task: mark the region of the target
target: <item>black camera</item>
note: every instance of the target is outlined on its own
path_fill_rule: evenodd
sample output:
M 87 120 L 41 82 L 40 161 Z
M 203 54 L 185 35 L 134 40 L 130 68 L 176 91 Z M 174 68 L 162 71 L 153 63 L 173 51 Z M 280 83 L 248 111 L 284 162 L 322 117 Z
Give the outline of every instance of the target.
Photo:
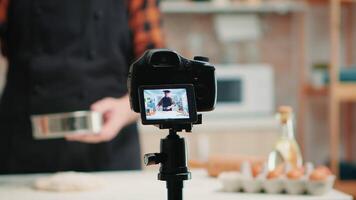
M 142 124 L 189 124 L 196 123 L 199 119 L 197 112 L 202 111 L 209 111 L 213 110 L 216 102 L 216 91 L 215 68 L 208 62 L 208 58 L 204 57 L 195 57 L 193 61 L 182 57 L 173 51 L 165 49 L 147 50 L 142 57 L 132 64 L 129 72 L 128 83 L 131 106 L 135 112 L 141 112 Z
M 175 52 L 167 49 L 156 49 L 146 51 L 138 60 L 131 65 L 128 78 L 128 86 L 130 97 L 131 108 L 136 112 L 140 112 L 143 124 L 181 123 L 194 123 L 197 119 L 196 112 L 207 111 L 213 110 L 216 102 L 216 90 L 215 67 L 208 62 L 208 58 L 195 56 L 193 60 L 186 59 Z M 165 112 L 163 111 L 176 111 L 174 112 Z
M 186 144 L 184 138 L 182 138 L 176 133 L 183 130 L 190 132 L 194 124 L 201 124 L 201 114 L 197 114 L 198 111 L 209 111 L 213 110 L 216 102 L 216 89 L 215 68 L 208 62 L 208 58 L 204 57 L 195 57 L 191 60 L 182 57 L 173 51 L 165 49 L 147 50 L 143 56 L 131 65 L 128 78 L 128 85 L 131 107 L 136 112 L 141 112 L 142 124 L 149 124 L 158 125 L 162 129 L 169 129 L 169 133 L 166 138 L 161 139 L 160 149 L 160 153 L 150 153 L 145 155 L 144 160 L 146 165 L 161 164 L 160 171 L 158 175 L 159 180 L 166 181 L 168 194 L 168 200 L 182 200 L 183 181 L 191 179 L 191 174 L 188 169 L 187 165 Z

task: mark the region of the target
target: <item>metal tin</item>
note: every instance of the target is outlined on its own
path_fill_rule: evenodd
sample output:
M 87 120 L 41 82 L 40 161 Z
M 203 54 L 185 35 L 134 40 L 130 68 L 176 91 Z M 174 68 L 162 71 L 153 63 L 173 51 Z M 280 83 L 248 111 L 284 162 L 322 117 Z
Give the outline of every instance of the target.
M 91 134 L 97 134 L 101 131 L 103 121 L 101 113 L 90 111 L 78 111 L 74 112 L 62 113 L 39 115 L 35 115 L 31 116 L 33 135 L 34 139 L 40 139 L 61 138 L 69 134 L 76 134 L 80 133 Z

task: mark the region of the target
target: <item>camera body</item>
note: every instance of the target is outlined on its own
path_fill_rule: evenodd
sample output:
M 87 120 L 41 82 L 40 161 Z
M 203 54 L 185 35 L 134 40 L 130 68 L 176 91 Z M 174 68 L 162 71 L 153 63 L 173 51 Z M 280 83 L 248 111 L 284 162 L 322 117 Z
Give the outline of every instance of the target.
M 184 58 L 174 51 L 166 49 L 154 49 L 152 50 L 148 50 L 136 61 L 130 67 L 128 78 L 128 87 L 130 98 L 130 102 L 132 110 L 138 113 L 144 113 L 143 101 L 148 100 L 141 96 L 143 86 L 144 87 L 153 87 L 157 89 L 162 85 L 162 89 L 167 89 L 167 85 L 187 85 L 192 87 L 194 89 L 188 91 L 188 99 L 194 99 L 194 109 L 198 112 L 210 111 L 214 109 L 216 101 L 216 90 L 215 67 L 208 62 L 208 58 L 204 57 L 196 57 L 192 60 Z M 189 95 L 192 90 L 194 95 Z

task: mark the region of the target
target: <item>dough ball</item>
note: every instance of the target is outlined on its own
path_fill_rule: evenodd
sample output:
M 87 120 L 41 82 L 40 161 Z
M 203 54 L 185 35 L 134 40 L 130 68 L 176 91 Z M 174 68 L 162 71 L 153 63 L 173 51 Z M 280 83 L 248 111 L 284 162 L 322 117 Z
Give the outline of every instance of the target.
M 80 191 L 90 190 L 94 190 L 100 188 L 104 185 L 105 185 L 105 181 L 99 177 L 95 175 L 85 173 L 77 172 L 59 172 L 47 177 L 43 177 L 36 180 L 35 180 L 34 184 L 34 188 L 38 190 L 52 191 L 57 192 Z

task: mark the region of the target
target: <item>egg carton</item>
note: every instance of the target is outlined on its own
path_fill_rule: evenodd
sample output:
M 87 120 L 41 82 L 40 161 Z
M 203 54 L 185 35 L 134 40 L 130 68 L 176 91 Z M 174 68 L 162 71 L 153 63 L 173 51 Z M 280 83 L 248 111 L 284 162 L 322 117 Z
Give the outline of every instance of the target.
M 330 191 L 333 187 L 335 180 L 335 176 L 333 175 L 328 176 L 325 180 L 311 180 L 305 177 L 296 180 L 283 177 L 271 179 L 264 178 L 260 177 L 255 177 L 257 178 L 243 176 L 240 172 L 223 172 L 218 178 L 222 184 L 223 188 L 221 189 L 226 192 L 236 192 L 257 193 L 264 192 L 274 194 L 278 194 L 278 193 L 298 195 L 300 194 L 321 195 L 325 194 Z

